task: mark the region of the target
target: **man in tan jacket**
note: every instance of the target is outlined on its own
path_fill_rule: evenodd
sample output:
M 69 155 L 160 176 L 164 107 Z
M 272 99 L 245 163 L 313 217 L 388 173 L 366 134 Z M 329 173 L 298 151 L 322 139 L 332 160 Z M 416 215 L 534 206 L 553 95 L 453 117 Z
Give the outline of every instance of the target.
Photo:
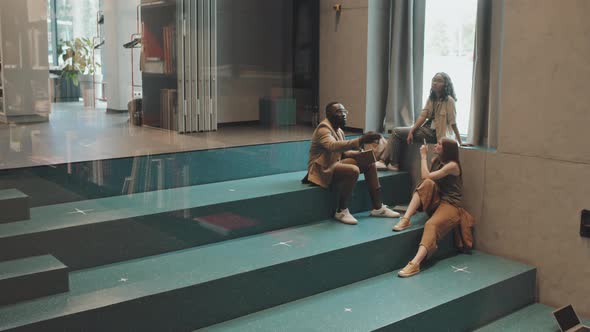
M 390 210 L 386 205 L 382 204 L 380 192 L 380 185 L 375 164 L 360 165 L 355 158 L 359 153 L 360 147 L 364 144 L 379 140 L 382 135 L 374 133 L 367 133 L 360 137 L 352 140 L 345 140 L 344 133 L 342 129 L 345 126 L 348 112 L 340 102 L 331 102 L 326 107 L 326 119 L 319 124 L 313 134 L 310 150 L 308 166 L 308 181 L 324 188 L 329 189 L 333 187 L 339 189 L 338 208 L 334 218 L 346 224 L 357 224 L 357 221 L 348 210 L 347 206 L 360 173 L 364 174 L 367 182 L 373 207 L 370 215 L 378 217 L 389 217 L 394 218 L 399 217 L 399 213 Z

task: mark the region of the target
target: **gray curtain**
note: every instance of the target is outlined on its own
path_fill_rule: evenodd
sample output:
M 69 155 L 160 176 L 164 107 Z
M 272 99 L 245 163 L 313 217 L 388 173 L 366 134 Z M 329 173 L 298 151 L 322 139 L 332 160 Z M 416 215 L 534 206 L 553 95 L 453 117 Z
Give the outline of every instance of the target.
M 394 127 L 412 125 L 422 109 L 422 92 L 424 48 L 425 4 L 425 0 L 394 0 L 390 2 L 389 67 L 387 105 L 382 114 L 384 129 L 390 130 Z
M 468 142 L 476 145 L 497 148 L 498 117 L 500 105 L 500 88 L 502 60 L 503 16 L 504 0 L 478 0 L 477 16 L 473 83 Z

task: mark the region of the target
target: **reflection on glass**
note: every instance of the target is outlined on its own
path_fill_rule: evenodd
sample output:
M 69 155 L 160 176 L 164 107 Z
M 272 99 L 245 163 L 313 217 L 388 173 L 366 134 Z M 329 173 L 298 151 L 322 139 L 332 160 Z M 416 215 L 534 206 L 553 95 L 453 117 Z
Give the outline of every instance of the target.
M 300 185 L 307 165 L 312 110 L 317 108 L 319 2 L 315 0 L 142 0 L 137 21 L 136 13 L 140 0 L 104 0 L 104 8 L 99 0 L 0 0 L 2 96 L 5 105 L 0 127 L 0 189 L 15 189 L 27 195 L 33 209 L 29 217 L 3 222 L 0 215 L 0 261 L 51 254 L 84 281 L 84 288 L 36 299 L 21 305 L 48 301 L 51 307 L 74 301 L 73 296 L 125 289 L 123 282 L 139 282 L 134 276 L 107 277 L 100 275 L 147 257 L 165 260 L 209 244 L 270 232 L 320 220 L 329 214 L 317 203 L 327 198 L 325 191 Z M 103 64 L 96 74 L 104 74 L 109 98 L 101 98 L 99 90 L 103 82 L 98 75 L 82 80 L 90 62 Z M 179 119 L 188 116 L 177 107 L 189 101 L 197 106 L 190 120 L 192 128 L 181 134 Z M 171 268 L 176 275 L 202 268 L 201 262 Z M 74 62 L 86 65 L 73 76 L 64 75 L 64 66 L 75 67 Z M 79 46 L 86 48 L 82 56 L 71 54 Z M 276 233 L 267 235 L 272 244 L 280 241 Z M 142 280 L 157 278 L 156 274 L 144 273 Z M 65 43 L 69 56 L 59 56 Z M 86 306 L 83 298 L 72 310 Z M 31 309 L 25 316 L 29 319 L 38 312 Z M 218 5 L 207 12 L 206 3 Z M 206 117 L 210 127 L 200 125 Z M 219 118 L 210 111 L 219 108 Z M 130 41 L 136 48 L 124 48 Z M 195 45 L 208 45 L 208 51 Z M 88 272 L 96 277 L 86 278 Z
M 264 130 L 270 127 L 294 133 L 298 139 L 309 137 L 311 115 L 317 108 L 317 2 L 310 0 L 251 1 L 247 3 L 227 0 L 217 1 L 211 16 L 199 24 L 196 18 L 187 20 L 188 28 L 208 27 L 217 29 L 197 31 L 193 38 L 211 37 L 211 53 L 205 53 L 198 59 L 190 54 L 182 65 L 188 64 L 206 74 L 188 77 L 190 83 L 179 88 L 178 57 L 186 52 L 186 41 L 178 24 L 179 10 L 181 18 L 188 14 L 177 4 L 193 2 L 169 0 L 145 3 L 141 8 L 139 36 L 143 42 L 135 52 L 135 64 L 130 61 L 130 52 L 121 47 L 127 36 L 137 33 L 135 21 L 137 3 L 106 1 L 103 9 L 100 0 L 27 0 L 3 3 L 1 22 L 2 34 L 1 61 L 0 122 L 31 123 L 26 128 L 39 131 L 40 144 L 46 144 L 47 151 L 40 157 L 41 149 L 23 150 L 24 155 L 9 161 L 7 156 L 0 156 L 11 165 L 22 165 L 25 160 L 56 160 L 75 161 L 133 155 L 140 150 L 155 153 L 200 148 L 207 148 L 281 140 L 281 131 Z M 239 123 L 253 131 L 248 138 L 226 135 L 211 141 L 173 134 L 179 129 L 180 119 L 191 115 L 179 114 L 179 102 L 208 89 L 213 97 L 195 100 L 196 111 L 191 121 L 211 117 L 211 128 L 229 123 Z M 94 77 L 85 77 L 81 71 L 75 78 L 63 74 L 64 56 L 59 53 L 66 41 L 89 40 L 92 49 L 98 35 L 105 40 L 104 48 L 94 49 L 94 55 L 82 60 L 101 64 Z M 65 129 L 77 132 L 79 142 L 65 142 Z M 110 96 L 107 102 L 100 90 L 105 86 L 100 79 L 104 71 Z M 208 77 L 204 61 L 210 56 L 213 76 Z M 218 111 L 217 117 L 202 111 L 210 106 Z M 206 127 L 193 126 L 192 132 L 206 131 Z M 138 115 L 142 121 L 126 121 L 133 115 Z M 64 146 L 72 146 L 73 152 L 66 156 Z M 95 18 L 105 13 L 104 26 Z M 157 131 L 150 127 L 166 128 L 173 133 Z M 128 109 L 139 109 L 132 114 L 126 113 Z M 148 139 L 133 139 L 144 134 Z M 51 122 L 45 127 L 38 122 Z
M 108 254 L 95 255 L 103 245 L 94 241 L 83 251 L 70 242 L 70 250 L 29 246 L 29 254 L 38 254 L 35 250 L 47 249 L 77 269 L 181 249 L 289 226 L 296 219 L 282 220 L 275 196 L 266 198 L 264 204 L 274 209 L 271 214 L 255 205 L 244 207 L 227 193 L 241 193 L 239 188 L 226 188 L 217 183 L 303 170 L 306 166 L 307 142 L 313 129 L 309 126 L 311 109 L 317 105 L 317 2 L 313 0 L 242 1 L 218 0 L 209 17 L 193 18 L 195 0 L 168 0 L 141 6 L 140 31 L 136 31 L 135 11 L 139 2 L 106 1 L 103 8 L 100 0 L 25 0 L 0 2 L 2 102 L 0 121 L 10 123 L 0 125 L 0 189 L 16 188 L 30 196 L 32 207 L 54 211 L 48 221 L 32 220 L 28 222 L 41 227 L 45 222 L 58 229 L 70 221 L 83 228 L 87 225 L 74 218 L 92 217 L 97 226 L 93 237 L 154 236 L 154 242 L 131 243 L 123 250 L 110 249 Z M 212 124 L 240 123 L 236 126 L 221 127 L 217 132 L 202 133 L 200 126 L 185 136 L 178 133 L 177 104 L 189 94 L 197 95 L 199 89 L 208 90 L 219 111 L 218 118 L 211 118 Z M 74 60 L 60 53 L 67 41 L 71 50 L 77 42 L 90 41 L 88 56 L 94 47 L 94 57 L 78 57 L 76 61 L 101 63 L 112 91 L 107 102 L 100 102 L 96 88 L 101 82 L 98 74 L 85 84 L 81 82 L 82 72 L 74 79 L 63 74 L 63 67 Z M 209 38 L 210 51 L 195 59 L 196 50 L 191 48 L 189 55 L 178 15 L 187 18 L 187 29 L 216 28 L 195 31 L 191 38 Z M 185 61 L 204 76 L 190 76 L 188 85 L 180 85 L 178 58 L 182 52 Z M 126 106 L 132 98 L 143 101 L 143 123 L 132 122 Z M 131 63 L 131 52 L 122 46 L 131 35 L 141 38 Z M 305 140 L 284 145 L 262 144 L 286 140 Z M 213 193 L 200 191 L 197 185 L 212 185 Z M 105 38 L 105 48 L 95 48 L 97 38 Z M 84 103 L 90 89 L 95 103 Z M 197 100 L 201 113 L 208 100 Z M 97 22 L 102 10 L 105 16 L 104 24 Z M 187 3 L 191 11 L 183 12 Z
M 46 4 L 45 0 L 5 1 L 1 3 L 0 21 L 1 45 L 2 100 L 3 104 L 0 116 L 0 122 L 15 122 L 22 123 L 47 121 L 50 109 L 48 101 L 49 92 L 47 86 L 48 69 L 47 60 L 47 16 Z

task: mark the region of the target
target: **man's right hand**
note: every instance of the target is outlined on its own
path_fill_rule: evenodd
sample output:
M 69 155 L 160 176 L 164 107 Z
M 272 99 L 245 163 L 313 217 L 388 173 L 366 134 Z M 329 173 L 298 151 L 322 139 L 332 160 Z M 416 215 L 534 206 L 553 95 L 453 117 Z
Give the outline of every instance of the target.
M 381 134 L 372 132 L 368 132 L 368 133 L 363 134 L 360 139 L 360 143 L 363 144 L 370 143 L 378 141 L 382 137 Z
M 407 139 L 407 144 L 409 145 L 413 143 L 413 133 L 411 130 L 408 134 Z

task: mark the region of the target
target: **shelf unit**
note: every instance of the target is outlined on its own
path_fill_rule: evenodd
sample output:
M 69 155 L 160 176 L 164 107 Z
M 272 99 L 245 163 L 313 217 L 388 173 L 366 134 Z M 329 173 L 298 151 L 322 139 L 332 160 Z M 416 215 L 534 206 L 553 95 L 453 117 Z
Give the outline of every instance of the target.
M 144 78 L 148 77 L 149 78 L 161 78 L 165 79 L 168 78 L 172 78 L 176 79 L 176 74 L 166 74 L 147 72 L 142 72 L 142 77 Z
M 177 131 L 181 133 L 212 131 L 217 129 L 217 93 L 216 70 L 216 0 L 162 0 L 160 1 L 142 1 L 140 6 L 141 10 L 142 78 L 143 102 L 143 123 L 148 126 Z
M 182 87 L 179 91 L 179 98 L 181 102 L 179 106 L 184 116 L 179 123 L 179 132 L 194 132 L 213 131 L 217 130 L 218 116 L 217 45 L 217 0 L 178 0 L 179 26 L 183 27 L 184 32 L 179 38 L 178 44 L 183 46 L 182 51 L 179 50 L 178 59 L 178 85 Z
M 177 130 L 178 103 L 175 98 L 178 87 L 175 55 L 178 48 L 176 44 L 177 38 L 176 32 L 177 28 L 177 13 L 176 0 L 172 1 L 149 1 L 141 3 L 142 51 L 141 67 L 142 71 L 143 123 L 147 126 L 172 130 Z

